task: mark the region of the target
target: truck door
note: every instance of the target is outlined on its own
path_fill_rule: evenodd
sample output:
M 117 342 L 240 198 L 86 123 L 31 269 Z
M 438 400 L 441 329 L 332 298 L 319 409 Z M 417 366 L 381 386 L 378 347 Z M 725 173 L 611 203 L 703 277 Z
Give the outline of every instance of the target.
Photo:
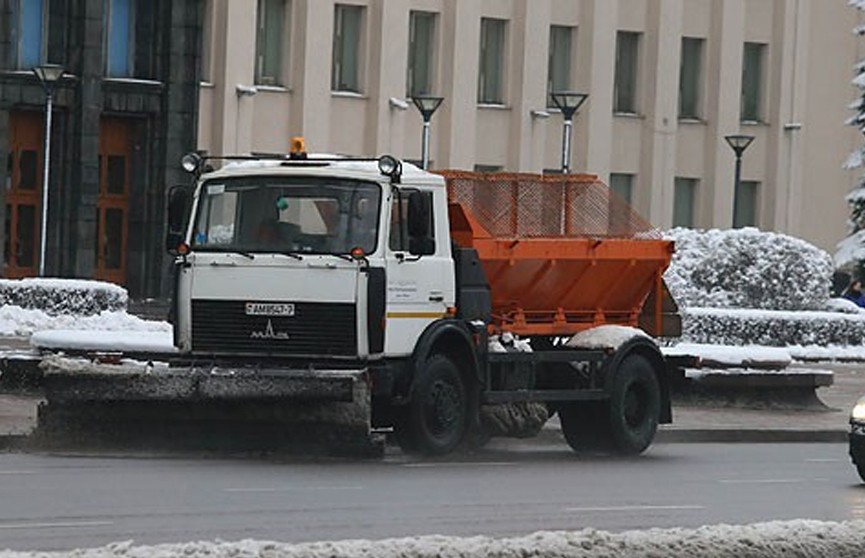
M 412 193 L 427 198 L 428 207 L 446 207 L 443 189 L 436 191 L 423 191 L 404 188 L 392 194 L 389 236 L 386 253 L 387 277 L 385 353 L 389 356 L 410 355 L 420 335 L 432 322 L 446 317 L 448 307 L 455 304 L 455 288 L 447 222 L 442 213 L 429 212 L 429 236 L 425 239 L 411 236 L 408 225 L 409 199 Z

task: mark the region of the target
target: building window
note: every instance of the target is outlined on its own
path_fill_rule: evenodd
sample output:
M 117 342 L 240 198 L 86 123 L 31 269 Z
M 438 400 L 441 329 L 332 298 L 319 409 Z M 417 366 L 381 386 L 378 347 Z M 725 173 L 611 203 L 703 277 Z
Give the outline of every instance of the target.
M 284 36 L 286 5 L 285 0 L 258 0 L 256 50 L 255 83 L 265 85 L 277 85 L 282 83 L 282 55 L 284 47 L 283 34 Z
M 134 28 L 135 0 L 106 0 L 105 7 L 106 31 L 106 75 L 110 77 L 129 77 L 133 75 L 133 60 L 135 39 L 134 34 Z
M 619 31 L 617 35 L 614 94 L 614 112 L 618 113 L 637 114 L 637 88 L 640 33 Z
M 571 70 L 572 48 L 573 28 L 562 26 L 550 26 L 547 96 L 547 105 L 550 107 L 554 106 L 550 94 L 555 91 L 566 91 L 571 89 Z
M 763 117 L 762 109 L 764 62 L 766 45 L 758 43 L 745 43 L 743 58 L 741 104 L 741 120 L 748 122 L 761 122 Z
M 630 205 L 632 204 L 634 174 L 614 173 L 610 173 L 610 189 Z
M 695 224 L 695 207 L 698 179 L 676 177 L 674 187 L 673 227 L 678 227 L 693 228 Z
M 503 166 L 499 165 L 483 164 L 475 164 L 473 168 L 474 172 L 483 173 L 494 173 L 503 171 Z
M 504 63 L 506 24 L 506 20 L 487 18 L 482 18 L 481 27 L 478 96 L 478 102 L 484 104 L 503 104 Z
M 435 32 L 436 28 L 436 14 L 431 12 L 413 11 L 410 14 L 409 45 L 407 72 L 407 93 L 408 97 L 430 94 L 432 89 L 434 73 Z
M 701 96 L 704 39 L 686 37 L 682 39 L 679 90 L 679 118 L 694 119 L 700 118 L 701 114 L 700 100 Z
M 331 85 L 333 91 L 361 92 L 360 73 L 363 7 L 359 6 L 337 4 L 335 8 L 335 20 L 333 40 L 332 78 Z
M 204 82 L 211 82 L 212 70 L 211 66 L 213 42 L 213 34 L 214 0 L 207 0 L 204 9 L 204 18 L 202 26 L 201 63 L 201 80 Z
M 757 217 L 759 186 L 759 182 L 753 181 L 741 181 L 735 191 L 734 198 L 733 227 L 737 228 L 757 226 Z
M 41 64 L 44 60 L 47 11 L 44 0 L 12 0 L 11 5 L 13 23 L 10 30 L 12 34 L 12 66 L 17 69 L 28 70 Z

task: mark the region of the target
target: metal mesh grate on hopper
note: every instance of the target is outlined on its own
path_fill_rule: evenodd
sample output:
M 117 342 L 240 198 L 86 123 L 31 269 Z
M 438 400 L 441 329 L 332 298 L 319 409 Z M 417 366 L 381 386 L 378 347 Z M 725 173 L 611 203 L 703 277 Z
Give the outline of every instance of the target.
M 599 180 L 597 176 L 584 174 L 544 175 L 517 173 L 480 173 L 460 171 L 439 171 L 448 181 L 449 202 L 461 204 L 488 231 L 496 238 L 533 238 L 537 237 L 570 238 L 578 237 L 659 239 L 662 235 L 630 207 L 628 203 Z

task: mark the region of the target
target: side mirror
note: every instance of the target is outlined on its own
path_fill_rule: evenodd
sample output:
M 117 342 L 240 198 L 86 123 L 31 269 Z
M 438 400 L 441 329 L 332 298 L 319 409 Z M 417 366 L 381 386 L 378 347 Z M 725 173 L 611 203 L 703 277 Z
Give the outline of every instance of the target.
M 431 217 L 431 194 L 417 191 L 410 192 L 408 203 L 408 231 L 409 237 L 430 237 L 432 220 Z
M 171 254 L 176 255 L 178 246 L 184 241 L 187 218 L 188 212 L 190 207 L 191 197 L 189 188 L 185 186 L 174 186 L 169 191 L 168 197 L 167 226 L 165 241 L 166 250 Z
M 435 253 L 435 242 L 432 229 L 432 193 L 415 191 L 409 194 L 407 223 L 409 239 L 409 253 L 419 256 L 431 255 Z

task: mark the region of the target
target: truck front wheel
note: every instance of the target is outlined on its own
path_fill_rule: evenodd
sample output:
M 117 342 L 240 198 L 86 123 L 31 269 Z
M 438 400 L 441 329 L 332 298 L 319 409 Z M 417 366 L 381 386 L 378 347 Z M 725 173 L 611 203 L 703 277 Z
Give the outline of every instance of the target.
M 624 358 L 615 372 L 615 376 L 610 394 L 609 409 L 610 431 L 613 446 L 618 453 L 625 455 L 634 455 L 642 453 L 652 442 L 656 433 L 659 421 L 661 396 L 658 380 L 649 361 L 641 355 L 631 354 Z
M 467 426 L 467 398 L 466 391 L 459 369 L 449 358 L 443 355 L 433 355 L 426 363 L 416 380 L 412 390 L 410 401 L 402 411 L 395 425 L 395 433 L 401 447 L 407 453 L 414 453 L 426 455 L 442 455 L 453 451 L 461 442 L 465 434 Z

